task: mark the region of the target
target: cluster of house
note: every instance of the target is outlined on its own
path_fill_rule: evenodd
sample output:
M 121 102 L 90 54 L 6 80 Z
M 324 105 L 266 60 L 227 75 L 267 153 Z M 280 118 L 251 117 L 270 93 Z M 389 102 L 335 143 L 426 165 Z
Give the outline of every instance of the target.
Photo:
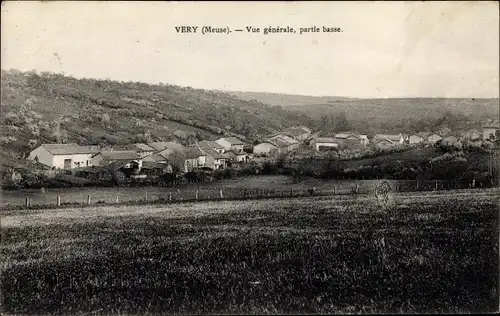
M 322 137 L 303 126 L 290 127 L 283 131 L 266 136 L 263 141 L 257 143 L 253 146 L 242 141 L 235 137 L 227 137 L 212 141 L 204 140 L 188 146 L 184 146 L 176 142 L 167 142 L 137 143 L 114 149 L 102 149 L 97 146 L 81 146 L 73 143 L 69 144 L 42 144 L 31 152 L 28 159 L 37 161 L 53 169 L 69 169 L 96 166 L 109 166 L 119 168 L 133 168 L 137 169 L 160 168 L 171 169 L 174 165 L 185 172 L 206 168 L 213 170 L 224 169 L 260 156 L 276 156 L 295 151 L 301 146 L 314 151 L 340 150 L 362 148 L 369 145 L 384 149 L 397 145 L 425 143 L 431 144 L 443 140 L 452 143 L 465 138 L 472 141 L 479 140 L 489 140 L 498 141 L 499 136 L 499 123 L 483 126 L 482 132 L 471 130 L 461 134 L 453 133 L 442 135 L 435 133 L 424 132 L 412 134 L 377 134 L 370 138 L 366 135 L 348 132 L 338 133 L 333 137 Z
M 28 159 L 36 161 L 53 169 L 70 169 L 97 166 L 108 166 L 116 169 L 127 168 L 142 169 L 164 167 L 171 170 L 174 164 L 185 172 L 203 168 L 216 169 L 223 169 L 232 164 L 251 160 L 251 155 L 243 150 L 250 146 L 235 137 L 227 137 L 212 141 L 203 140 L 187 147 L 175 142 L 165 142 L 139 143 L 127 145 L 114 149 L 102 149 L 97 146 L 82 146 L 75 143 L 63 144 L 42 144 L 29 153 Z
M 262 142 L 260 142 L 253 147 L 253 154 L 257 156 L 273 156 L 287 153 L 295 150 L 304 142 L 314 136 L 313 135 L 311 129 L 304 126 L 297 126 L 288 128 L 281 132 L 276 133 L 266 136 Z
M 440 141 L 446 141 L 449 145 L 464 139 L 471 141 L 485 140 L 486 141 L 498 141 L 499 137 L 499 123 L 496 122 L 483 126 L 482 133 L 475 129 L 459 133 L 455 132 L 451 132 L 444 135 L 439 133 L 431 132 L 421 132 L 410 134 L 377 134 L 370 138 L 366 135 L 348 132 L 336 134 L 334 137 L 315 137 L 310 140 L 310 145 L 317 151 L 333 150 L 352 149 L 356 149 L 371 145 L 383 149 L 398 145 L 426 143 L 429 144 L 434 144 Z

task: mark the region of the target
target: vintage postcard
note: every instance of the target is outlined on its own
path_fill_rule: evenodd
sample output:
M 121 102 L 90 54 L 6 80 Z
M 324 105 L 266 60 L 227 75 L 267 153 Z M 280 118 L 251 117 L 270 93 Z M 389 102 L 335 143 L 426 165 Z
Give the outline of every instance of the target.
M 1 7 L 1 125 L 0 144 L 1 208 L 0 303 L 2 315 L 106 315 L 337 314 L 496 313 L 499 309 L 499 157 L 499 5 L 498 1 L 427 2 L 303 2 L 3 1 Z

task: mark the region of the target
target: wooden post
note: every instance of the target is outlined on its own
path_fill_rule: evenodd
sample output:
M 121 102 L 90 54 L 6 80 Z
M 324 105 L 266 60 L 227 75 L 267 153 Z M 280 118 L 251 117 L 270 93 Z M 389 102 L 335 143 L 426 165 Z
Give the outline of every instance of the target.
M 28 196 L 25 198 L 25 206 L 28 207 L 30 206 L 30 200 Z
M 472 184 L 472 188 L 475 188 L 475 179 L 473 179 Z
M 420 189 L 419 188 L 419 181 L 417 181 L 416 186 L 416 190 Z
M 60 206 L 61 204 L 61 197 L 59 196 L 57 196 L 57 206 Z
M 172 194 L 173 193 L 169 192 L 169 201 L 172 201 Z
M 359 186 L 360 185 L 356 184 L 355 191 L 356 195 L 359 191 Z
M 436 179 L 435 181 L 435 190 L 439 189 L 438 188 L 438 183 Z
M 293 188 L 291 188 L 290 191 L 290 196 L 293 197 Z
M 219 191 L 220 198 L 222 199 L 223 197 L 223 192 L 221 188 Z
M 198 190 L 196 190 L 195 193 L 195 199 L 198 200 Z
M 87 200 L 87 204 L 89 204 L 90 206 L 91 202 L 91 195 L 88 195 Z
M 334 184 L 333 188 L 334 194 L 337 194 L 336 186 Z
M 119 203 L 119 197 L 117 194 L 115 201 L 115 203 Z
M 149 200 L 148 199 L 148 193 L 146 189 L 145 194 L 145 201 Z

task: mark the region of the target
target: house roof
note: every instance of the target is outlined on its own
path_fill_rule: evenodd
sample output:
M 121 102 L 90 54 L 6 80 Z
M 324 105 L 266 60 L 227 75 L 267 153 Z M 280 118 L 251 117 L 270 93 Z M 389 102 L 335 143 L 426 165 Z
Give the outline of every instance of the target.
M 82 154 L 92 154 L 97 153 L 101 150 L 95 146 L 81 146 L 75 143 L 70 143 L 66 144 L 42 144 L 41 146 L 54 155 L 61 155 Z
M 235 152 L 234 150 L 230 150 L 228 151 L 223 155 L 231 157 L 246 155 L 248 154 L 244 152 Z
M 395 142 L 391 140 L 386 138 L 376 138 L 378 139 L 374 139 L 374 143 L 377 144 L 383 142 L 387 142 L 391 144 L 392 144 Z
M 187 147 L 185 150 L 185 157 L 188 159 L 198 158 L 199 157 L 206 156 L 206 154 L 196 147 Z
M 290 135 L 295 137 L 300 136 L 308 132 L 298 127 L 291 127 L 286 129 L 285 128 L 285 133 L 291 134 Z
M 245 143 L 237 138 L 235 137 L 227 137 L 225 138 L 221 138 L 221 140 L 224 140 L 228 142 L 232 145 L 244 145 Z
M 211 156 L 216 159 L 226 159 L 226 156 L 218 152 L 211 146 L 210 142 L 206 141 L 201 141 L 196 144 L 198 148 L 199 149 L 204 153 L 207 155 Z
M 338 143 L 338 140 L 336 138 L 330 137 L 318 137 L 313 140 L 317 143 Z
M 182 145 L 176 142 L 169 141 L 171 142 L 154 142 L 146 144 L 148 145 L 148 146 L 153 148 L 156 151 L 161 151 L 166 149 L 169 148 L 175 147 L 182 146 Z
M 379 134 L 375 135 L 374 139 L 379 140 L 385 139 L 389 140 L 393 142 L 395 141 L 399 141 L 401 136 L 400 135 L 388 134 Z
M 284 133 L 281 133 L 277 135 L 272 137 L 267 138 L 267 140 L 269 140 L 278 139 L 287 143 L 288 143 L 288 145 L 298 144 L 299 142 L 295 139 L 294 138 L 289 136 Z
M 359 136 L 353 133 L 347 132 L 343 132 L 341 133 L 337 133 L 335 136 L 335 138 L 345 139 L 351 136 L 359 139 Z
M 148 144 L 140 143 L 135 143 L 134 146 L 140 151 L 144 152 L 151 151 L 155 151 L 155 149 L 150 146 L 146 145 Z
M 264 142 L 266 142 L 278 148 L 283 148 L 288 146 L 291 144 L 279 137 L 275 137 L 275 138 L 265 140 Z
M 105 159 L 110 160 L 135 160 L 140 159 L 140 155 L 137 152 L 133 151 L 101 151 L 100 153 Z

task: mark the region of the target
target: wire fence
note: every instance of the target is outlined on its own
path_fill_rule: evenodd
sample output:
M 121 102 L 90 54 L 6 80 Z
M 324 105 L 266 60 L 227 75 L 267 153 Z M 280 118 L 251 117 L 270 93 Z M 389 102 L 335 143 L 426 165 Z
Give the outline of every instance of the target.
M 255 187 L 239 188 L 222 188 L 212 187 L 208 188 L 186 187 L 181 189 L 162 187 L 146 187 L 135 190 L 134 194 L 128 191 L 122 191 L 118 188 L 111 190 L 95 188 L 91 190 L 84 190 L 69 192 L 62 190 L 49 192 L 27 193 L 23 196 L 22 192 L 2 201 L 2 208 L 16 208 L 23 207 L 34 208 L 38 207 L 45 208 L 57 207 L 68 205 L 125 204 L 161 202 L 168 203 L 194 201 L 214 201 L 282 198 L 291 198 L 317 196 L 356 195 L 367 195 L 374 194 L 376 186 L 382 182 L 388 182 L 391 192 L 409 192 L 491 188 L 492 184 L 473 181 L 449 181 L 443 180 L 423 181 L 407 180 L 399 181 L 381 180 L 379 181 L 363 181 L 347 184 L 341 184 L 318 188 L 313 186 L 305 188 L 288 187 L 278 188 Z

